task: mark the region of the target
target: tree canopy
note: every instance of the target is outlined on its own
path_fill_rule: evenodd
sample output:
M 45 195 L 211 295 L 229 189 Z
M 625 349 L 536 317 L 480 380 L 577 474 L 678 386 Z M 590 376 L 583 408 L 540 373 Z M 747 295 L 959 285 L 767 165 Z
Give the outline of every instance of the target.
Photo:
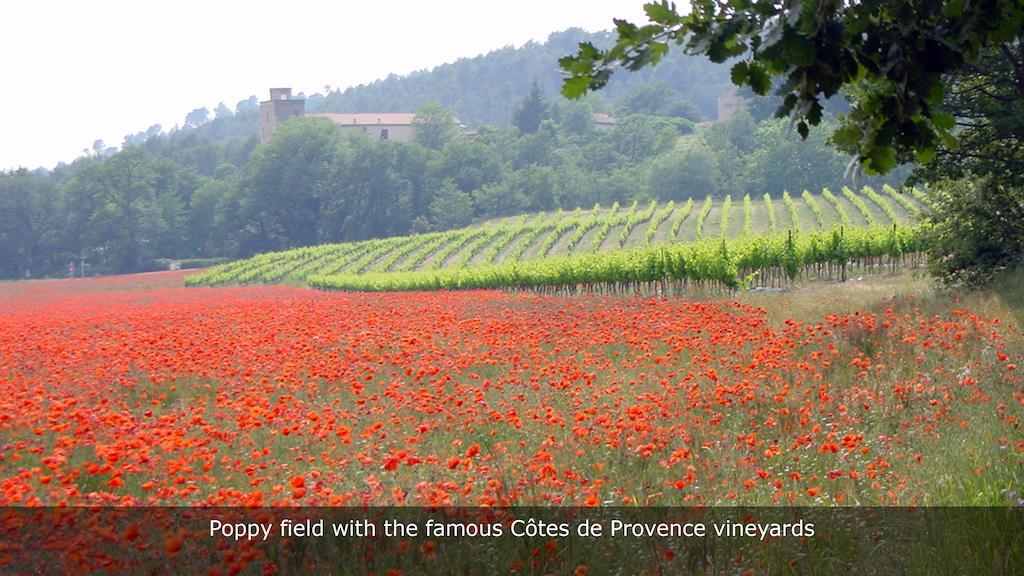
M 955 148 L 940 149 L 934 161 L 918 170 L 917 180 L 934 181 L 944 178 L 955 179 L 974 176 L 995 177 L 1005 184 L 1024 188 L 1024 41 L 1015 45 L 1005 44 L 986 49 L 979 60 L 948 76 L 946 82 L 946 95 L 941 110 L 955 119 L 958 144 Z
M 415 136 L 416 142 L 429 148 L 438 150 L 442 148 L 456 136 L 457 127 L 453 113 L 436 101 L 429 101 L 418 108 L 413 121 L 416 131 Z
M 513 116 L 513 123 L 521 133 L 528 134 L 536 133 L 541 123 L 547 116 L 547 106 L 543 93 L 535 79 L 531 84 L 530 91 L 517 108 Z
M 768 94 L 774 76 L 783 78 L 776 91 L 783 99 L 775 115 L 790 116 L 802 138 L 824 118 L 822 101 L 835 95 L 845 86 L 855 87 L 853 105 L 842 126 L 833 133 L 833 142 L 854 152 L 867 171 L 883 173 L 893 168 L 901 157 L 930 161 L 941 146 L 953 147 L 955 119 L 940 108 L 946 93 L 943 77 L 979 61 L 985 48 L 1013 42 L 1020 47 L 1024 20 L 1024 0 L 992 0 L 972 3 L 959 0 L 878 0 L 866 2 L 844 2 L 840 0 L 792 0 L 781 3 L 767 0 L 692 0 L 690 12 L 682 15 L 674 3 L 663 1 L 644 5 L 650 23 L 639 26 L 624 20 L 615 20 L 617 39 L 613 46 L 603 50 L 586 41 L 579 44 L 577 53 L 559 60 L 566 74 L 562 93 L 571 99 L 604 87 L 619 66 L 636 71 L 659 63 L 675 44 L 689 54 L 705 55 L 714 62 L 732 61 L 731 78 L 734 84 L 749 87 L 756 95 Z

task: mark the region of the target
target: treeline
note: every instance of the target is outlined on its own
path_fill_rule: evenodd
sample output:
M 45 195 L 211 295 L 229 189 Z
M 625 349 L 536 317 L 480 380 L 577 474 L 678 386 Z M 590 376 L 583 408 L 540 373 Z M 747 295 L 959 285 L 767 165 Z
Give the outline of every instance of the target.
M 212 118 L 207 112 L 193 125 L 167 131 L 158 125 L 125 137 L 120 151 L 97 140 L 89 152 L 70 164 L 60 163 L 53 171 L 35 170 L 0 171 L 0 279 L 82 274 L 83 263 L 87 274 L 145 271 L 168 266 L 161 258 L 182 259 L 225 254 L 221 249 L 209 251 L 209 229 L 215 207 L 225 192 L 222 182 L 240 174 L 258 143 L 258 101 L 253 97 L 238 103 L 233 111 L 222 104 Z
M 816 139 L 803 142 L 780 121 L 757 122 L 743 112 L 731 120 L 698 127 L 684 117 L 637 114 L 620 117 L 612 129 L 597 128 L 589 103 L 548 102 L 539 90 L 521 101 L 516 111 L 537 110 L 537 115 L 517 113 L 518 127 L 482 127 L 473 139 L 460 134 L 451 121 L 453 113 L 433 103 L 421 108 L 416 142 L 402 143 L 343 135 L 330 121 L 310 116 L 285 122 L 268 144 L 260 146 L 244 132 L 216 140 L 202 131 L 237 129 L 247 118 L 244 112 L 209 121 L 197 128 L 154 137 L 110 155 L 85 158 L 52 173 L 13 172 L 0 174 L 0 276 L 17 277 L 66 274 L 72 261 L 94 273 L 132 272 L 163 267 L 161 259 L 232 258 L 294 247 L 455 228 L 486 218 L 535 211 L 698 197 L 772 193 L 842 187 L 846 159 Z M 862 184 L 901 183 L 902 173 L 867 181 Z

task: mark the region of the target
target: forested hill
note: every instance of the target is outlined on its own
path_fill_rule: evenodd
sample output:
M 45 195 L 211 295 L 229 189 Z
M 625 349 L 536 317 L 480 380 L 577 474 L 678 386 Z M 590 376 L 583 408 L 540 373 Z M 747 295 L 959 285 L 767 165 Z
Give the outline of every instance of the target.
M 608 32 L 589 33 L 578 28 L 551 34 L 545 43 L 530 42 L 519 48 L 507 47 L 473 58 L 465 58 L 425 71 L 416 72 L 405 76 L 393 75 L 373 83 L 330 92 L 327 96 L 316 94 L 308 97 L 308 110 L 328 112 L 413 111 L 427 101 L 434 100 L 453 110 L 460 120 L 471 126 L 510 124 L 515 108 L 527 94 L 534 79 L 546 94 L 553 96 L 560 92 L 562 76 L 557 66 L 558 59 L 574 52 L 579 42 L 589 41 L 599 46 L 610 44 L 612 38 Z M 704 118 L 713 119 L 717 116 L 717 97 L 731 87 L 728 67 L 712 63 L 707 58 L 688 56 L 678 50 L 672 52 L 657 66 L 638 73 L 615 75 L 601 96 L 611 102 L 617 102 L 637 85 L 651 83 L 667 85 L 675 91 L 681 101 L 692 103 Z M 650 110 L 632 110 L 636 112 L 654 112 Z
M 589 41 L 599 46 L 612 42 L 610 32 L 589 33 L 578 28 L 551 34 L 545 43 L 530 42 L 519 48 L 509 47 L 402 76 L 394 74 L 368 84 L 306 96 L 308 112 L 412 112 L 429 102 L 437 102 L 453 112 L 462 122 L 475 128 L 483 126 L 507 126 L 513 123 L 514 113 L 528 95 L 534 81 L 549 101 L 569 105 L 559 97 L 563 77 L 557 66 L 558 59 L 574 52 L 579 42 Z M 694 122 L 717 118 L 717 98 L 731 87 L 728 68 L 701 57 L 691 57 L 674 50 L 659 66 L 633 74 L 616 75 L 602 94 L 586 98 L 582 107 L 619 116 L 638 114 L 682 117 Z M 237 103 L 233 109 L 222 103 L 214 110 L 198 107 L 187 114 L 181 126 L 169 131 L 157 124 L 124 138 L 119 147 L 144 145 L 155 154 L 169 156 L 207 176 L 223 161 L 241 166 L 257 142 L 253 139 L 259 132 L 259 100 L 265 97 L 266 87 L 252 87 L 259 93 Z M 109 156 L 119 149 L 97 139 L 92 152 L 99 156 Z M 335 71 L 324 70 L 324 78 L 342 76 Z M 215 144 L 224 150 L 212 150 Z
M 557 65 L 559 59 L 574 52 L 579 42 L 589 41 L 600 47 L 611 42 L 611 33 L 571 29 L 551 34 L 545 43 L 530 42 L 518 48 L 510 46 L 407 75 L 392 74 L 370 84 L 306 96 L 308 112 L 412 112 L 429 102 L 437 102 L 453 112 L 462 122 L 475 128 L 482 126 L 507 126 L 513 123 L 514 113 L 528 95 L 534 81 L 549 101 L 567 105 L 559 96 L 563 77 Z M 694 122 L 717 118 L 717 98 L 731 88 L 728 67 L 712 63 L 704 57 L 687 56 L 675 50 L 657 66 L 637 73 L 616 75 L 601 94 L 588 97 L 582 107 L 619 116 L 638 114 L 682 117 Z M 125 137 L 119 147 L 144 145 L 154 154 L 167 155 L 207 176 L 223 161 L 241 166 L 257 142 L 253 140 L 259 131 L 259 100 L 265 97 L 266 87 L 252 87 L 259 93 L 237 103 L 233 109 L 222 103 L 214 110 L 198 107 L 187 114 L 180 128 L 166 130 L 158 124 Z M 98 139 L 92 149 L 97 156 L 109 156 L 118 150 Z M 768 103 L 759 106 L 773 112 L 776 105 L 772 99 L 764 99 Z M 324 77 L 341 76 L 334 71 L 325 70 Z M 213 150 L 214 144 L 224 149 Z

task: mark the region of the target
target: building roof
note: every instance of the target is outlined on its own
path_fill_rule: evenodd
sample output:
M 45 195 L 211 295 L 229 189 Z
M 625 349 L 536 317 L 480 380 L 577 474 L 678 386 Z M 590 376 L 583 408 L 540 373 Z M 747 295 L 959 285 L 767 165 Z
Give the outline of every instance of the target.
M 604 113 L 594 113 L 592 117 L 595 123 L 601 125 L 613 125 L 617 124 L 616 118 Z
M 307 116 L 328 118 L 335 123 L 344 126 L 397 126 L 412 125 L 416 114 L 412 113 L 314 113 Z

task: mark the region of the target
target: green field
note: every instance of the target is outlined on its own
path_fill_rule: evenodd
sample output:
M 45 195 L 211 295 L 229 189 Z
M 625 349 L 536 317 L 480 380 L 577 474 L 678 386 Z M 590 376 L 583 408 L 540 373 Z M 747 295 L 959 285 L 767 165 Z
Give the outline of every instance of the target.
M 918 190 L 900 192 L 886 186 L 878 192 L 873 189 L 788 193 L 779 196 L 706 198 L 678 202 L 601 206 L 569 212 L 540 213 L 493 220 L 458 230 L 301 248 L 261 255 L 215 267 L 189 279 L 189 285 L 304 282 L 323 288 L 364 290 L 497 287 L 511 283 L 521 285 L 558 285 L 580 282 L 651 281 L 661 278 L 712 280 L 731 286 L 739 275 L 748 281 L 755 272 L 763 282 L 766 269 L 832 263 L 843 265 L 837 259 L 890 256 L 890 260 L 920 250 L 914 220 L 924 203 L 924 195 Z M 638 269 L 625 275 L 608 267 Z M 676 258 L 687 262 L 668 265 L 664 261 Z M 698 271 L 700 266 L 716 266 L 721 269 Z

